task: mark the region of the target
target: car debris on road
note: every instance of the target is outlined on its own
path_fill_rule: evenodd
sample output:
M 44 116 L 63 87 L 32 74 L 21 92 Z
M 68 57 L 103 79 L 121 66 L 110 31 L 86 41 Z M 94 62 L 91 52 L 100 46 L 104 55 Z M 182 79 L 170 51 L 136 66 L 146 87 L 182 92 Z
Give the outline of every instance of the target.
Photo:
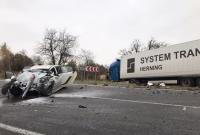
M 87 108 L 87 106 L 80 105 L 77 107 L 82 108 Z

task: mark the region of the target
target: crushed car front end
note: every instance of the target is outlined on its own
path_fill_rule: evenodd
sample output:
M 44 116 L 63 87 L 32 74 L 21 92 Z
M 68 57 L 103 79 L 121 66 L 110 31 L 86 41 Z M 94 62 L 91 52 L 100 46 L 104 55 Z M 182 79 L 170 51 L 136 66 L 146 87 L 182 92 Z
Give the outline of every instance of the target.
M 6 88 L 4 88 L 4 93 L 1 93 L 5 95 L 6 93 L 9 97 L 10 94 L 14 96 L 20 96 L 23 98 L 25 98 L 28 92 L 32 91 L 36 91 L 40 94 L 45 96 L 49 95 L 52 87 L 53 87 L 53 83 L 51 80 L 51 76 L 47 71 L 41 70 L 28 70 L 21 73 L 17 76 L 17 78 L 14 77 L 7 81 Z M 48 92 L 43 92 L 47 89 L 49 89 Z

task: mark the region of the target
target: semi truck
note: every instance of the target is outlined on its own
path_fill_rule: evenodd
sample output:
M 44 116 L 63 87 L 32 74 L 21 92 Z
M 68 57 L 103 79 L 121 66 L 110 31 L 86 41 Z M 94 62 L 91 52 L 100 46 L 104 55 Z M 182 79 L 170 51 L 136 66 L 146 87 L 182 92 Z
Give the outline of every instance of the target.
M 156 49 L 143 51 L 141 52 L 123 56 L 110 65 L 109 72 L 109 76 L 110 80 L 115 81 L 126 81 L 138 83 L 146 83 L 153 80 L 177 80 L 178 84 L 185 86 L 200 86 L 200 40 L 196 40 L 187 42 L 179 44 L 172 45 Z

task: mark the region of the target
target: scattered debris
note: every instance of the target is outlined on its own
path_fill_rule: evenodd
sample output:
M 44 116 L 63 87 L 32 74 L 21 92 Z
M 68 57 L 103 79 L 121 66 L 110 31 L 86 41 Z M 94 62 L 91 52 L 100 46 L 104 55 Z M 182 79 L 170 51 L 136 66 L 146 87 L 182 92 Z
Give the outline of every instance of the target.
M 182 110 L 185 111 L 186 111 L 186 106 L 184 106 Z
M 77 107 L 82 108 L 88 108 L 86 106 L 80 105 Z
M 104 83 L 103 86 L 107 86 L 109 85 Z
M 153 86 L 154 84 L 150 82 L 148 82 L 147 85 L 147 87 Z
M 162 82 L 162 83 L 159 84 L 159 86 L 164 87 L 166 86 L 166 84 Z
M 80 89 L 83 89 L 85 87 L 81 86 Z
M 147 90 L 150 90 L 151 88 L 154 84 L 150 82 L 148 82 L 147 85 Z

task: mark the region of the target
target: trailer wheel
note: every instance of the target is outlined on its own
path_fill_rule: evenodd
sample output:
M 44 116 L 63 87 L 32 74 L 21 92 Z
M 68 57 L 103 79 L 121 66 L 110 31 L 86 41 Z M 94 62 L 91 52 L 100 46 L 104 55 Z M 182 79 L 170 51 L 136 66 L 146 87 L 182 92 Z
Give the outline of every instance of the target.
M 196 80 L 196 84 L 199 88 L 200 86 L 200 78 L 197 78 Z
M 195 84 L 195 80 L 192 78 L 181 78 L 179 81 L 181 85 L 181 86 L 186 87 L 194 86 Z

